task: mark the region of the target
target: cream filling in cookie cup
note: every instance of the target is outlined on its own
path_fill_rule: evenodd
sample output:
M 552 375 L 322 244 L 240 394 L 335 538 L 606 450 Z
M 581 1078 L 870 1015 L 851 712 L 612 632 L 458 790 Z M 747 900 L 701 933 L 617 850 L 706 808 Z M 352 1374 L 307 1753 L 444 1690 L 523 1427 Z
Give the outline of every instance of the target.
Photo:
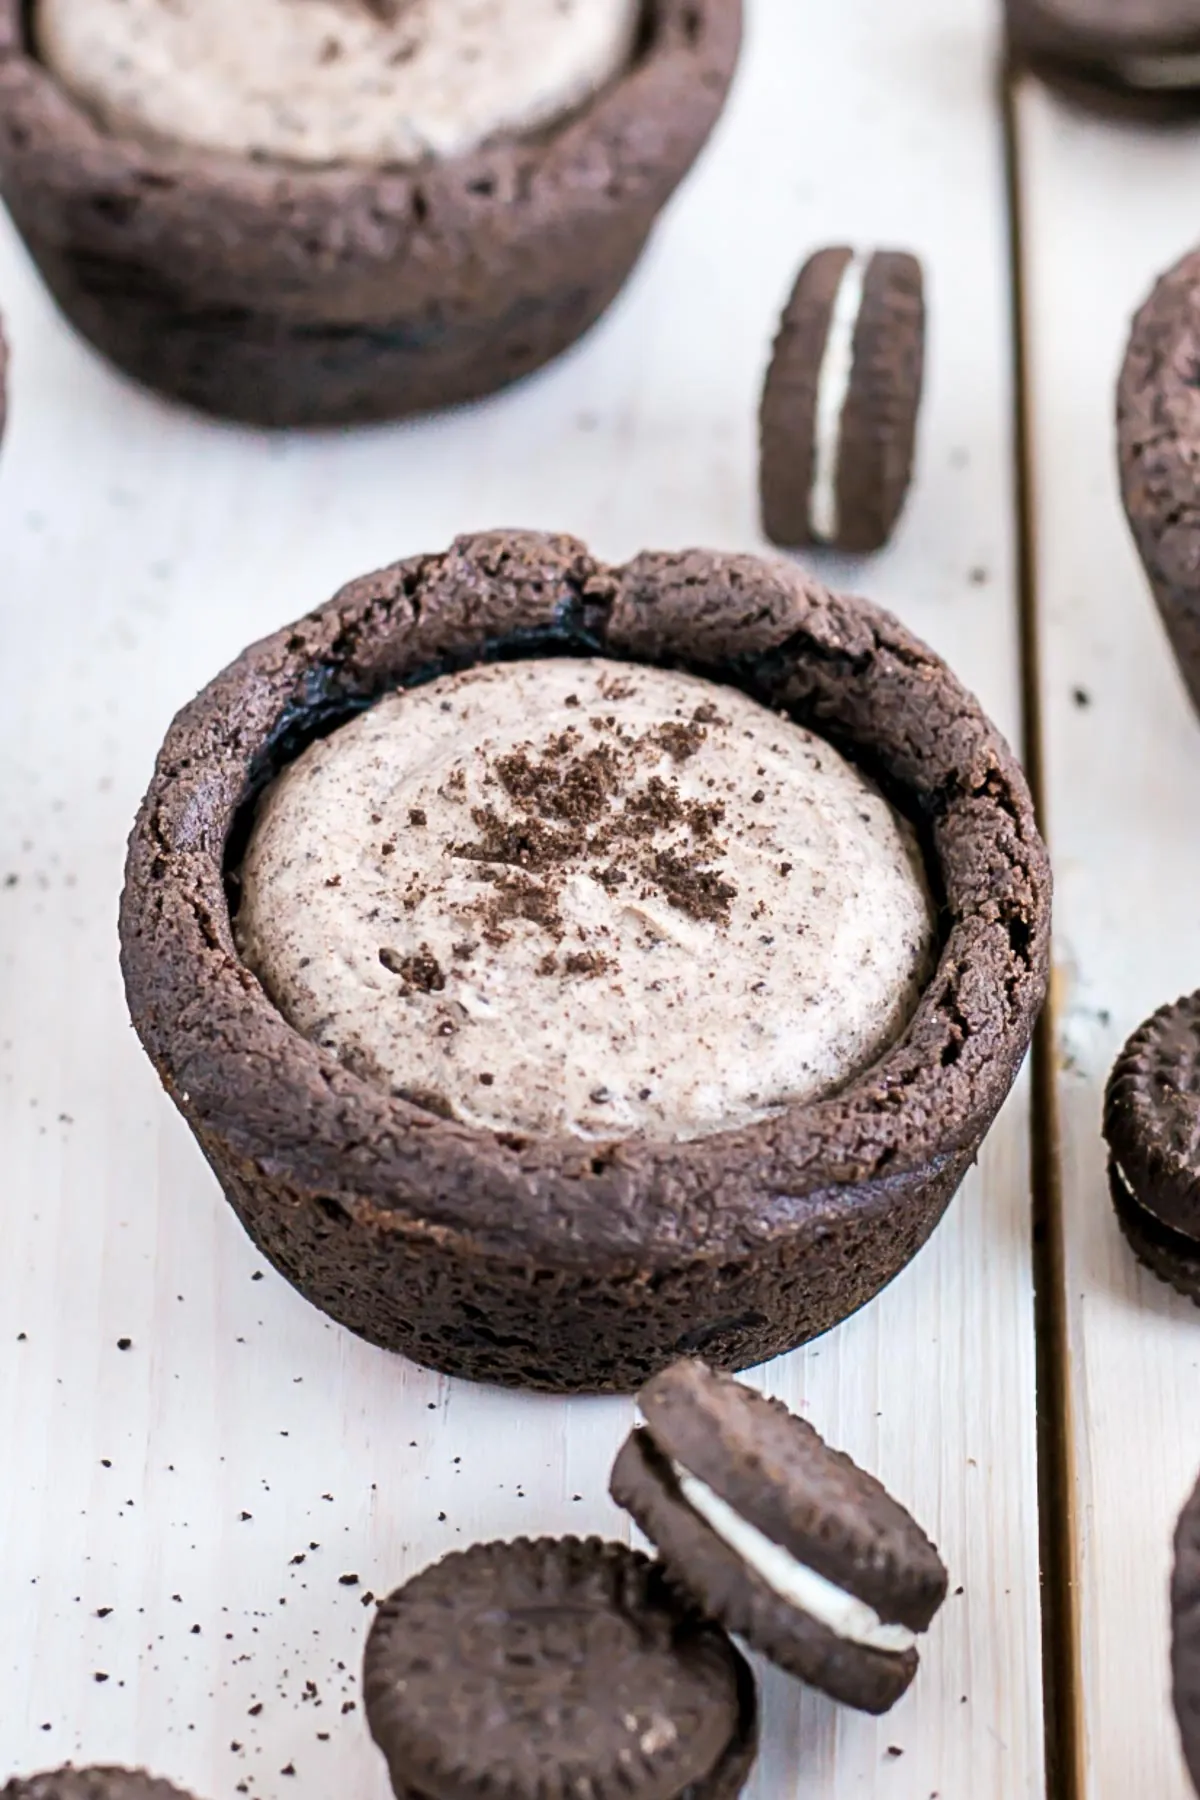
M 711 1488 L 676 1462 L 671 1463 L 682 1497 L 728 1547 L 783 1600 L 809 1616 L 842 1641 L 886 1653 L 901 1654 L 916 1646 L 917 1634 L 903 1626 L 885 1623 L 874 1609 L 813 1570 L 749 1522 Z

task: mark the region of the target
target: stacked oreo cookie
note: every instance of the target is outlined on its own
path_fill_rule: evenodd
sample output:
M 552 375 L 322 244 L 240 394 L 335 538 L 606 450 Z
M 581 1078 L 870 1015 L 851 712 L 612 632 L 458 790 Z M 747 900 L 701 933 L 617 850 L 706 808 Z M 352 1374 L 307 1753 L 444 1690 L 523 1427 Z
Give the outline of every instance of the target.
M 545 1793 L 621 1794 L 635 1800 L 717 1800 L 740 1793 L 757 1744 L 757 1701 L 750 1669 L 725 1633 L 734 1632 L 780 1667 L 846 1704 L 879 1714 L 899 1700 L 917 1672 L 917 1636 L 928 1629 L 946 1593 L 947 1574 L 926 1535 L 881 1486 L 780 1404 L 695 1361 L 683 1361 L 652 1380 L 638 1397 L 646 1423 L 628 1438 L 613 1469 L 612 1492 L 660 1550 L 657 1564 L 621 1545 L 573 1539 L 484 1545 L 451 1556 L 412 1580 L 380 1606 L 366 1649 L 364 1679 L 369 1726 L 385 1757 L 398 1800 L 465 1800 L 483 1790 L 529 1800 Z

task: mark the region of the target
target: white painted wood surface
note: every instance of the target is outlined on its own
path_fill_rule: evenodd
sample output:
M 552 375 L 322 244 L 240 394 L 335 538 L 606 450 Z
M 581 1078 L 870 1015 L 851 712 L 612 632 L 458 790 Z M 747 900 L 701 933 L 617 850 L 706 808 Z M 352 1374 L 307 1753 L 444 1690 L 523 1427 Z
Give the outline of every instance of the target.
M 115 912 L 124 837 L 169 716 L 244 643 L 319 601 L 347 576 L 478 526 L 524 524 L 574 530 L 611 558 L 653 543 L 757 548 L 753 421 L 773 323 L 802 255 L 825 241 L 912 245 L 929 264 L 934 321 L 919 484 L 895 546 L 868 566 L 830 569 L 891 605 L 950 658 L 1013 735 L 1019 724 L 1012 533 L 1007 246 L 990 0 L 751 1 L 746 59 L 729 115 L 626 296 L 586 345 L 522 389 L 455 417 L 346 436 L 274 440 L 197 420 L 130 389 L 57 322 L 10 232 L 0 234 L 0 293 L 15 345 L 14 408 L 0 471 L 0 667 L 0 1221 L 0 1772 L 76 1759 L 142 1762 L 216 1800 L 240 1790 L 274 1800 L 387 1790 L 354 1702 L 367 1598 L 456 1544 L 518 1532 L 625 1531 L 605 1496 L 608 1464 L 632 1414 L 630 1402 L 525 1399 L 446 1382 L 364 1346 L 326 1322 L 258 1263 L 145 1063 L 125 1019 L 116 966 Z M 890 1719 L 872 1724 L 769 1676 L 757 1799 L 1023 1800 L 1043 1789 L 1026 1091 L 1020 1090 L 932 1245 L 881 1300 L 838 1332 L 760 1375 L 907 1500 L 944 1550 L 957 1590 L 931 1635 L 919 1684 Z
M 1121 512 L 1114 449 L 1115 386 L 1133 312 L 1160 273 L 1200 239 L 1195 203 L 1200 177 L 1200 128 L 1162 132 L 1107 125 L 1078 115 L 1031 83 L 1019 95 L 1023 243 L 1028 286 L 1033 440 L 1049 828 L 1057 878 L 1057 1083 L 1062 1132 L 1074 1504 L 1077 1516 L 1082 1738 L 1086 1800 L 1123 1800 L 1133 1792 L 1174 1800 L 1190 1796 L 1169 1705 L 1167 1586 L 1174 1521 L 1200 1467 L 1200 1312 L 1139 1268 L 1121 1237 L 1108 1202 L 1100 1117 L 1107 1072 L 1130 1031 L 1161 1004 L 1200 985 L 1195 899 L 1200 886 L 1200 729 L 1185 696 Z

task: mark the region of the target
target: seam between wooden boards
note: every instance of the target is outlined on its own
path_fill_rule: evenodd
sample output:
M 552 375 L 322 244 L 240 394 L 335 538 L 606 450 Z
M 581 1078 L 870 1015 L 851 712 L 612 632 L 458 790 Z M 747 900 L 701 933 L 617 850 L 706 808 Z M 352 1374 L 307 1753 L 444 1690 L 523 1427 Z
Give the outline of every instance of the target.
M 1047 1800 L 1084 1800 L 1078 1556 L 1079 1540 L 1073 1476 L 1075 1446 L 1068 1367 L 1069 1344 L 1065 1271 L 1065 1227 L 1061 1173 L 1061 1136 L 1056 1084 L 1057 984 L 1053 977 L 1047 1002 L 1035 1032 L 1032 1053 L 1031 1173 L 1037 1412 L 1038 1498 Z M 1021 157 L 1016 102 L 1017 72 L 1001 60 L 998 81 L 1004 139 L 1011 289 L 1014 496 L 1024 762 L 1043 832 L 1047 829 L 1037 561 L 1037 503 L 1029 385 L 1028 318 L 1021 213 Z

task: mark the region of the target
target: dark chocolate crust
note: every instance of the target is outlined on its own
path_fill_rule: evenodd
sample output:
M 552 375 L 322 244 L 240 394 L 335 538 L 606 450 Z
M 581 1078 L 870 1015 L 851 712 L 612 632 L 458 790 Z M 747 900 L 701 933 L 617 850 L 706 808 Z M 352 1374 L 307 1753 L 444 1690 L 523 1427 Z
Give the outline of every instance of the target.
M 533 141 L 499 142 L 468 156 L 411 170 L 313 169 L 145 144 L 101 131 L 33 56 L 24 35 L 24 0 L 0 0 L 0 190 L 54 298 L 72 323 L 111 360 L 143 383 L 208 412 L 273 427 L 398 417 L 484 395 L 540 366 L 570 345 L 602 314 L 626 279 L 661 208 L 695 159 L 719 114 L 737 62 L 742 0 L 648 0 L 644 39 L 634 65 L 575 117 Z
M 1165 1226 L 1196 1241 L 1200 1253 L 1200 994 L 1194 994 L 1161 1009 L 1135 1032 L 1124 1047 L 1110 1076 L 1105 1097 L 1104 1133 L 1112 1155 L 1135 1200 Z
M 896 1655 L 846 1642 L 776 1594 L 710 1527 L 683 1499 L 669 1463 L 656 1448 L 650 1431 L 632 1433 L 619 1454 L 612 1474 L 611 1491 L 615 1501 L 629 1512 L 658 1549 L 667 1567 L 694 1595 L 705 1612 L 787 1672 L 843 1703 L 875 1715 L 888 1711 L 911 1685 L 920 1663 L 915 1649 Z
M 933 1545 L 908 1512 L 872 1476 L 825 1443 L 815 1429 L 780 1402 L 691 1360 L 672 1365 L 639 1393 L 639 1404 L 657 1449 L 696 1476 L 766 1536 L 827 1579 L 872 1607 L 883 1621 L 924 1633 L 946 1597 L 947 1574 Z
M 553 1792 L 631 1800 L 733 1800 L 748 1776 L 757 1746 L 757 1694 L 748 1666 L 720 1627 L 700 1614 L 690 1596 L 657 1564 L 624 1545 L 568 1538 L 478 1545 L 442 1560 L 382 1602 L 364 1656 L 364 1697 L 369 1728 L 385 1758 L 397 1796 L 426 1792 L 450 1800 L 485 1793 L 501 1800 L 537 1800 Z
M 0 1800 L 188 1800 L 188 1796 L 171 1784 L 140 1771 L 104 1766 L 77 1768 L 68 1766 L 56 1770 L 11 1780 L 0 1789 Z
M 255 1243 L 308 1298 L 367 1339 L 454 1374 L 558 1390 L 632 1390 L 680 1355 L 697 1353 L 726 1368 L 752 1365 L 832 1327 L 891 1281 L 929 1236 L 970 1164 L 1021 1064 L 1046 987 L 1051 878 L 1025 781 L 1005 743 L 947 668 L 894 618 L 864 602 L 832 595 L 794 567 L 700 551 L 646 555 L 608 569 L 571 538 L 494 532 L 360 579 L 306 618 L 245 652 L 173 722 L 131 839 L 121 914 L 122 961 L 131 1016 L 146 1049 Z M 226 875 L 237 866 L 254 794 L 305 743 L 389 689 L 488 658 L 589 653 L 679 665 L 736 685 L 808 722 L 872 772 L 925 832 L 933 881 L 944 893 L 941 961 L 907 1030 L 881 1061 L 834 1096 L 750 1128 L 683 1144 L 533 1139 L 471 1131 L 371 1087 L 286 1024 L 235 951 Z
M 1200 509 L 1196 501 L 1200 456 L 1200 393 L 1190 375 L 1200 357 L 1200 252 L 1190 253 L 1162 278 L 1135 318 L 1118 388 L 1118 444 L 1122 492 L 1129 523 L 1177 659 L 1196 709 L 1200 712 Z
M 853 375 L 843 412 L 837 477 L 838 531 L 833 547 L 849 553 L 869 553 L 882 547 L 892 534 L 911 482 L 924 369 L 925 313 L 922 268 L 917 259 L 906 252 L 879 251 L 872 256 L 866 271 L 862 306 L 855 331 Z M 792 548 L 818 543 L 809 511 L 813 477 L 819 376 L 837 291 L 852 252 L 843 247 L 820 251 L 802 269 L 784 313 L 763 392 L 760 420 L 760 481 L 764 531 L 773 542 Z
M 1200 1795 L 1200 1483 L 1179 1517 L 1174 1542 L 1174 1565 L 1171 1585 L 1172 1647 L 1171 1655 L 1173 1699 L 1183 1753 L 1194 1788 Z

